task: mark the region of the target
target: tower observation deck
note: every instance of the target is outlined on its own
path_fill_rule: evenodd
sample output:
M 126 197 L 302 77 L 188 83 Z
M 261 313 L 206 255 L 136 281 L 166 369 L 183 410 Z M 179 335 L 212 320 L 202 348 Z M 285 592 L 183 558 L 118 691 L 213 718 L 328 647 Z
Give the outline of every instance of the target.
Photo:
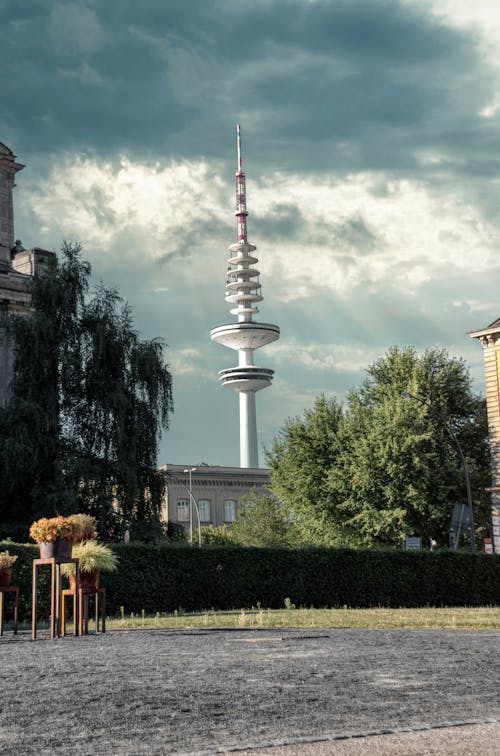
M 263 300 L 259 278 L 259 271 L 253 266 L 259 261 L 253 254 L 257 247 L 248 242 L 247 231 L 246 189 L 245 174 L 242 167 L 240 126 L 238 124 L 237 133 L 236 211 L 237 225 L 237 242 L 229 247 L 230 256 L 228 260 L 226 291 L 225 301 L 233 306 L 230 312 L 238 318 L 235 322 L 213 328 L 210 334 L 213 341 L 238 352 L 238 366 L 219 371 L 220 380 L 223 386 L 230 388 L 239 393 L 240 425 L 240 468 L 258 468 L 258 454 L 255 397 L 256 392 L 270 385 L 274 374 L 272 369 L 259 367 L 254 364 L 254 351 L 278 339 L 281 331 L 277 325 L 255 322 L 252 317 L 259 312 L 256 305 Z

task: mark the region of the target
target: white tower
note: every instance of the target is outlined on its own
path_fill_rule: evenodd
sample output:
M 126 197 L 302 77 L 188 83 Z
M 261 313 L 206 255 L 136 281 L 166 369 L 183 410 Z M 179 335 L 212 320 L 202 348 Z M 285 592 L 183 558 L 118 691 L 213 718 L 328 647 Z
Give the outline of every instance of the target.
M 222 370 L 219 374 L 222 385 L 239 392 L 240 412 L 240 468 L 258 468 L 258 458 L 255 397 L 256 392 L 271 384 L 274 371 L 267 368 L 261 368 L 254 365 L 253 356 L 255 350 L 278 339 L 280 332 L 279 327 L 273 324 L 259 323 L 252 320 L 253 315 L 259 312 L 255 304 L 263 299 L 260 293 L 259 271 L 253 267 L 259 260 L 251 254 L 257 248 L 247 240 L 247 222 L 245 174 L 242 169 L 240 125 L 237 130 L 236 212 L 238 241 L 229 247 L 230 255 L 227 268 L 226 301 L 235 306 L 229 311 L 237 317 L 237 322 L 219 326 L 211 330 L 211 340 L 239 352 L 239 366 Z

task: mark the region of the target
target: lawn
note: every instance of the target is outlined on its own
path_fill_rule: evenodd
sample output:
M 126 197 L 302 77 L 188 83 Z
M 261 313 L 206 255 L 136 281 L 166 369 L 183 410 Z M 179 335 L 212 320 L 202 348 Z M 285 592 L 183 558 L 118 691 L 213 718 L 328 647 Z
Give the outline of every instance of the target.
M 158 613 L 154 616 L 145 616 L 145 614 L 128 615 L 123 612 L 120 618 L 110 618 L 107 622 L 107 628 L 205 628 L 209 627 L 228 628 L 292 627 L 301 628 L 354 628 L 377 629 L 393 628 L 416 629 L 466 629 L 477 630 L 500 629 L 500 607 L 471 607 L 395 609 L 380 608 L 364 609 L 316 609 L 296 608 L 289 604 L 289 608 L 275 610 L 256 608 L 258 609 L 231 611 L 211 611 L 200 613 L 186 613 L 180 610 L 172 614 Z

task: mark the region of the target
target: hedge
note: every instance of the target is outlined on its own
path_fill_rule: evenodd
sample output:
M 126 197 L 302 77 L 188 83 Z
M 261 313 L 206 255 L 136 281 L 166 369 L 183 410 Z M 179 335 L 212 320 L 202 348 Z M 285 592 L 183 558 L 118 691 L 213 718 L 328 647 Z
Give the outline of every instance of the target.
M 205 546 L 200 549 L 186 545 L 129 543 L 111 545 L 120 560 L 118 572 L 101 576 L 101 584 L 107 588 L 107 608 L 110 615 L 119 614 L 122 605 L 127 612 L 154 614 L 182 609 L 189 611 L 248 608 L 258 605 L 267 608 L 283 608 L 285 597 L 298 607 L 395 607 L 500 605 L 500 556 L 458 551 L 428 551 L 416 552 L 309 548 L 305 549 L 273 549 L 220 546 Z M 31 560 L 39 555 L 37 546 L 0 542 L 0 550 L 8 549 L 19 556 L 14 566 L 13 583 L 20 585 L 20 618 L 29 619 L 31 611 Z M 40 616 L 48 616 L 48 581 L 49 569 L 41 571 L 40 599 Z

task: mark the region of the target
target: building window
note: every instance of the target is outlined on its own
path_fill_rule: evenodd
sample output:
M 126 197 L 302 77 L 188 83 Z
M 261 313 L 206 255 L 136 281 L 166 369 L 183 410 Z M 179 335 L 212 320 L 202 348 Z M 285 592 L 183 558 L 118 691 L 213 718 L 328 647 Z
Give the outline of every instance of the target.
M 189 500 L 182 499 L 177 501 L 177 518 L 178 522 L 189 522 Z
M 224 500 L 224 522 L 234 522 L 236 519 L 236 500 Z
M 201 522 L 211 522 L 210 502 L 211 503 L 209 499 L 198 499 L 198 505 L 200 517 Z

